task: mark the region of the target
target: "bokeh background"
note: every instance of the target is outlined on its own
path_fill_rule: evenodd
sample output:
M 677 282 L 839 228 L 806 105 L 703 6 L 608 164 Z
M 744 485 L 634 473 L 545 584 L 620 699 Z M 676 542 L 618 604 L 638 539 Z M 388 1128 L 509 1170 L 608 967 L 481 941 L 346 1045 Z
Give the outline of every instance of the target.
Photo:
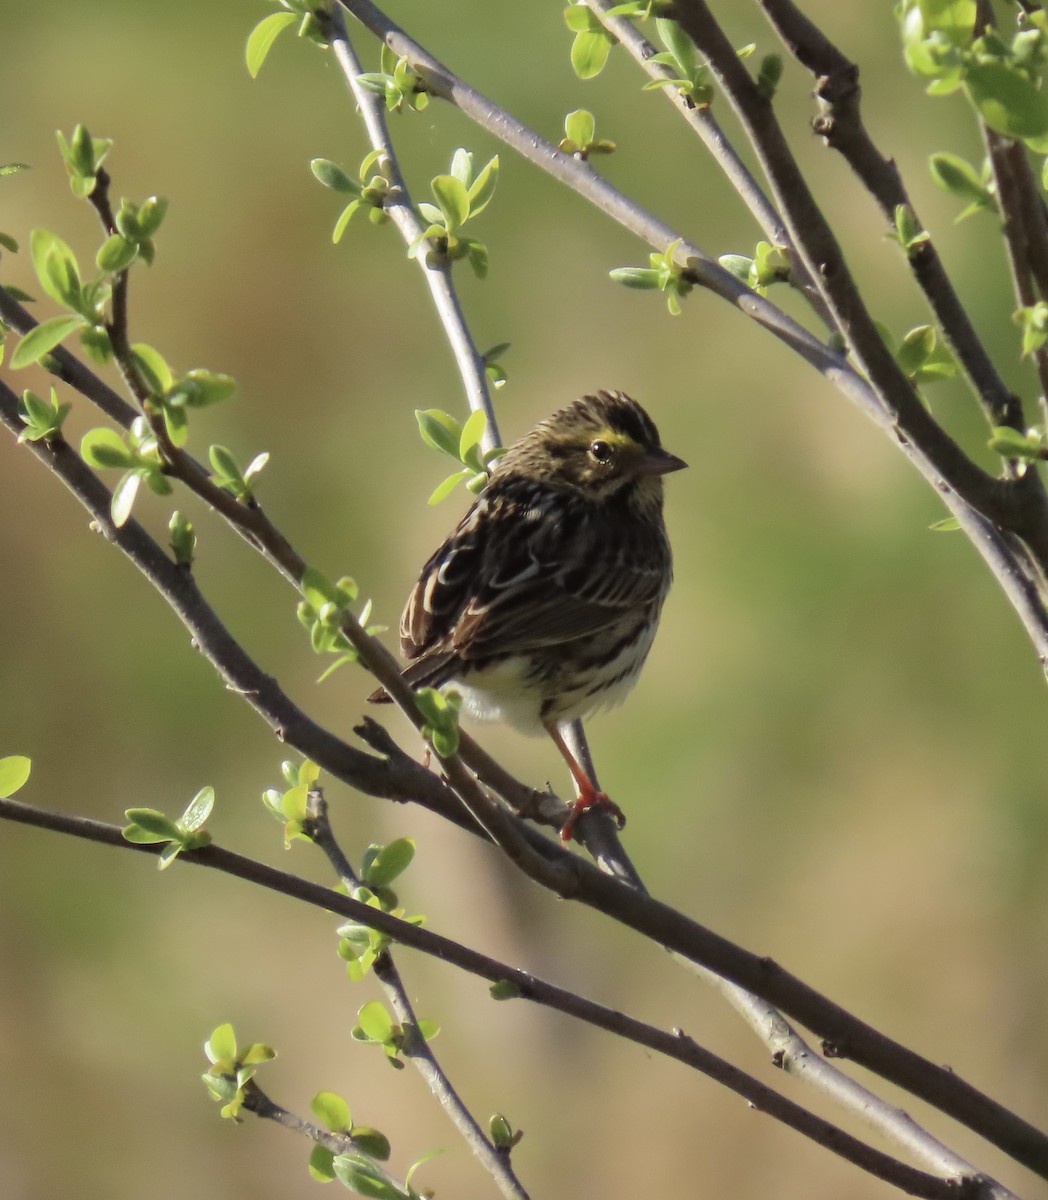
M 674 320 L 657 297 L 611 285 L 609 268 L 646 262 L 647 249 L 504 149 L 498 195 L 475 229 L 492 251 L 488 282 L 458 275 L 479 345 L 512 342 L 498 413 L 508 439 L 583 390 L 618 386 L 642 398 L 690 470 L 669 480 L 668 514 L 678 573 L 650 665 L 628 705 L 590 724 L 602 780 L 630 814 L 626 843 L 654 893 L 747 947 L 773 956 L 875 1025 L 962 1074 L 1036 1122 L 1048 1107 L 1045 695 L 1043 675 L 1014 615 L 962 535 L 928 532 L 942 505 L 880 433 L 787 350 L 719 301 L 695 292 Z M 271 450 L 260 497 L 306 557 L 331 574 L 352 573 L 390 627 L 424 557 L 457 518 L 465 498 L 425 506 L 444 466 L 416 437 L 414 407 L 463 408 L 451 359 L 416 271 L 391 229 L 355 223 L 337 248 L 329 240 L 339 201 L 310 177 L 308 159 L 325 155 L 353 169 L 367 148 L 334 62 L 285 34 L 256 82 L 244 71 L 243 44 L 264 3 L 0 0 L 0 161 L 26 161 L 33 170 L 0 181 L 0 227 L 26 244 L 32 227 L 58 230 L 89 263 L 99 240 L 90 210 L 69 195 L 53 132 L 81 122 L 117 143 L 108 161 L 117 194 L 171 198 L 156 265 L 132 281 L 133 332 L 182 369 L 203 364 L 237 376 L 239 397 L 196 421 L 192 449 L 219 440 L 247 458 Z M 396 1172 L 433 1147 L 449 1148 L 418 1179 L 445 1198 L 495 1194 L 417 1077 L 348 1038 L 372 985 L 348 986 L 324 915 L 214 874 L 178 867 L 159 877 L 150 861 L 10 825 L 0 827 L 0 1194 L 11 1200 L 312 1195 L 304 1146 L 270 1125 L 222 1123 L 199 1082 L 204 1037 L 222 1020 L 281 1052 L 262 1080 L 277 1100 L 302 1112 L 321 1087 L 345 1093 L 357 1119 L 390 1133 Z M 258 797 L 278 780 L 282 748 L 191 648 L 184 630 L 50 477 L 9 441 L 0 447 L 0 751 L 34 758 L 26 801 L 118 822 L 131 804 L 177 811 L 206 782 L 219 793 L 212 829 L 222 843 L 324 881 L 324 865 L 302 844 L 286 855 Z M 504 1111 L 526 1134 L 514 1161 L 536 1197 L 714 1192 L 734 1197 L 883 1197 L 883 1187 L 678 1066 L 524 1004 L 492 1004 L 482 983 L 405 953 L 401 963 L 420 1012 L 444 1026 L 436 1047 L 475 1112 Z M 619 1008 L 688 1033 L 804 1100 L 820 1103 L 768 1069 L 761 1048 L 717 998 L 636 937 L 530 886 L 476 841 L 419 812 L 330 787 L 329 794 L 347 848 L 411 834 L 420 850 L 401 894 L 435 928 Z M 599 169 L 713 254 L 749 251 L 759 235 L 698 143 L 621 52 L 597 82 L 573 77 L 560 6 L 396 0 L 396 19 L 477 86 L 554 140 L 567 110 L 588 106 L 620 150 Z M 931 185 L 925 160 L 937 148 L 978 158 L 979 142 L 961 97 L 931 102 L 902 68 L 891 5 L 804 5 L 862 65 L 867 118 L 877 140 L 897 161 L 1008 381 L 1029 395 L 993 218 L 953 225 L 957 205 Z M 316 686 L 321 667 L 294 618 L 294 596 L 235 538 L 180 495 L 201 536 L 198 577 L 236 635 L 314 716 L 348 736 L 371 685 L 351 668 Z M 809 131 L 808 80 L 788 67 L 779 100 L 783 117 L 877 315 L 897 334 L 928 318 L 871 202 Z M 484 161 L 498 146 L 437 102 L 392 124 L 417 198 L 462 144 Z M 493 729 L 487 745 L 532 782 L 566 785 L 553 748 Z M 986 437 L 962 384 L 929 392 L 935 411 L 978 453 Z M 944 1118 L 929 1118 L 941 1137 L 1031 1195 L 1046 1190 Z M 749 6 L 720 4 L 734 41 L 771 49 L 773 37 Z M 3 279 L 38 294 L 25 253 L 3 257 Z M 160 531 L 172 506 L 148 497 L 139 512 Z M 67 426 L 75 439 L 99 419 L 80 401 Z M 13 387 L 46 385 L 40 373 L 4 373 Z M 359 49 L 374 70 L 378 46 L 358 30 Z

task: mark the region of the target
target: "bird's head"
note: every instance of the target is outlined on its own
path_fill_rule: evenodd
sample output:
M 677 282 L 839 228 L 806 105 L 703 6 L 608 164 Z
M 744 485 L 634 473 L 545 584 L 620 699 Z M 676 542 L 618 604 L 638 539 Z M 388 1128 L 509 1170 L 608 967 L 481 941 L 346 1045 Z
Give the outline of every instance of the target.
M 517 475 L 575 489 L 594 498 L 607 499 L 627 491 L 645 499 L 662 500 L 661 476 L 687 465 L 679 458 L 662 449 L 657 428 L 642 406 L 622 392 L 600 392 L 582 397 L 549 417 L 509 448 L 496 467 L 496 476 Z

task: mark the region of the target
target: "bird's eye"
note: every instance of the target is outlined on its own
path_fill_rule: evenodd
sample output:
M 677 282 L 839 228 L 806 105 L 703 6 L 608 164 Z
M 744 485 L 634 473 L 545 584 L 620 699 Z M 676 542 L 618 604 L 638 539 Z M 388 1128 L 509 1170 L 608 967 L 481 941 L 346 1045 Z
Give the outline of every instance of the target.
M 605 441 L 597 440 L 592 443 L 589 448 L 589 454 L 597 463 L 605 463 L 609 462 L 613 455 L 613 448 Z

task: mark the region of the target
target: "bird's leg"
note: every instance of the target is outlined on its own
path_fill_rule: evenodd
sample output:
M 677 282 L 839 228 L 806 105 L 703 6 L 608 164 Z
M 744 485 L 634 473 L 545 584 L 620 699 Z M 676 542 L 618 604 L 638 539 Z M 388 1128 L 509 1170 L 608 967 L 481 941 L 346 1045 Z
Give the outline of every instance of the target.
M 567 820 L 560 830 L 561 840 L 566 843 L 571 842 L 579 818 L 586 812 L 594 808 L 602 808 L 611 813 L 620 829 L 624 827 L 626 819 L 621 809 L 602 791 L 597 788 L 568 746 L 557 724 L 543 722 L 544 726 L 565 760 L 578 788 L 578 794 L 573 804 Z

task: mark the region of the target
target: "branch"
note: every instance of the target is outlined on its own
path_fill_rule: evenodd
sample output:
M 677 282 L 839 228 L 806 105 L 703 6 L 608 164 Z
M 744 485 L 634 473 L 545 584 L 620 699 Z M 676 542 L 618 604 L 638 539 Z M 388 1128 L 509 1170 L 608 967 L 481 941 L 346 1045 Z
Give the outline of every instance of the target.
M 774 1065 L 814 1087 L 838 1105 L 873 1127 L 883 1136 L 899 1145 L 931 1171 L 949 1178 L 963 1179 L 980 1175 L 973 1164 L 962 1158 L 920 1126 L 903 1110 L 887 1102 L 851 1078 L 812 1048 L 779 1011 L 756 996 L 695 964 L 687 963 L 691 970 L 719 991 L 769 1049 Z M 1008 1191 L 999 1183 L 982 1177 L 995 1195 Z
M 218 870 L 386 933 L 394 940 L 494 983 L 513 984 L 518 996 L 566 1014 L 683 1063 L 736 1092 L 758 1110 L 767 1113 L 850 1162 L 913 1195 L 935 1200 L 1015 1200 L 1012 1194 L 979 1176 L 962 1179 L 942 1179 L 894 1160 L 811 1113 L 697 1044 L 680 1030 L 665 1031 L 587 999 L 421 927 L 406 922 L 338 892 L 213 845 L 178 856 L 187 863 Z M 139 853 L 158 855 L 161 846 L 126 843 L 118 827 L 86 818 L 42 810 L 11 799 L 0 799 L 0 819 L 10 820 Z
M 846 57 L 834 43 L 789 0 L 757 0 L 790 53 L 816 77 L 815 95 L 821 108 L 812 128 L 850 165 L 878 205 L 889 227 L 894 226 L 896 208 L 902 204 L 915 211 L 896 164 L 877 149 L 862 120 L 858 66 Z M 1020 400 L 1008 389 L 985 348 L 957 294 L 933 242 L 928 239 L 907 255 L 910 266 L 932 307 L 940 327 L 978 392 L 990 425 L 1025 429 Z
M 416 1016 L 391 953 L 386 948 L 373 963 L 373 971 L 387 997 L 400 1025 L 411 1033 L 403 1048 L 404 1056 L 411 1060 L 474 1154 L 492 1176 L 503 1195 L 513 1200 L 528 1200 L 528 1195 L 513 1171 L 507 1154 L 492 1143 L 454 1088 L 426 1040 L 418 1031 Z M 360 880 L 336 839 L 330 823 L 327 802 L 319 790 L 310 797 L 313 820 L 310 835 L 350 893 L 360 885 Z
M 332 15 L 333 31 L 330 45 L 361 114 L 372 148 L 384 153 L 392 189 L 385 208 L 407 245 L 411 245 L 425 232 L 411 199 L 388 128 L 382 97 L 359 84 L 359 76 L 364 72 L 347 33 L 341 9 L 334 5 Z M 490 449 L 501 444 L 497 422 L 491 400 L 483 358 L 476 347 L 461 308 L 452 275 L 452 265 L 445 256 L 420 254 L 414 258 L 423 273 L 440 321 L 455 358 L 471 410 L 483 410 L 488 420 L 482 447 Z
M 677 88 L 663 87 L 662 92 L 685 121 L 700 138 L 769 241 L 774 245 L 793 250 L 790 236 L 780 216 L 721 128 L 710 106 L 697 106 Z M 652 80 L 671 80 L 674 74 L 668 67 L 650 60 L 657 50 L 640 32 L 632 19 L 611 12 L 616 6 L 608 0 L 586 0 L 587 5 Z M 790 283 L 801 291 L 822 321 L 830 328 L 834 328 L 832 318 L 818 289 L 799 257 L 791 255 Z

